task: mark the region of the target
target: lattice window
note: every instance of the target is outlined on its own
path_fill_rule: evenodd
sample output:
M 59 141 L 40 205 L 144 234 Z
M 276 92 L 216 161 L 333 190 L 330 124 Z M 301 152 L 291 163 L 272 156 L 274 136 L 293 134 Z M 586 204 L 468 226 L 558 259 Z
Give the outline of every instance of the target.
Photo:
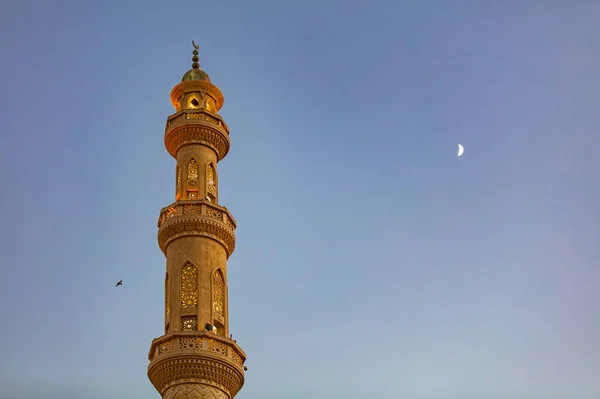
M 177 165 L 176 168 L 176 201 L 180 199 L 181 195 L 181 169 L 179 165 Z
M 207 190 L 209 194 L 216 198 L 217 192 L 216 181 L 215 177 L 216 177 L 215 169 L 212 163 L 210 163 L 207 167 L 206 178 Z
M 187 263 L 184 267 L 182 271 L 181 280 L 181 304 L 182 308 L 192 308 L 197 306 L 198 302 L 198 273 L 197 269 L 193 264 Z
M 220 270 L 217 270 L 213 275 L 212 281 L 213 299 L 213 308 L 214 312 L 224 317 L 225 301 L 225 285 L 224 281 L 223 276 Z
M 189 162 L 187 168 L 187 189 L 188 199 L 198 200 L 198 178 L 199 174 L 198 163 L 192 158 Z
M 197 316 L 184 316 L 182 317 L 181 318 L 181 327 L 182 331 L 197 331 L 198 329 Z

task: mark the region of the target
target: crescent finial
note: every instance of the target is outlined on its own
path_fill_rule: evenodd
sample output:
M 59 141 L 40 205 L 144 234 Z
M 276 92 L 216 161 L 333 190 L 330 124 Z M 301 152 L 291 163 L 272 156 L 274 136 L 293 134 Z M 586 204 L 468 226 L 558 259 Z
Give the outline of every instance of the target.
M 192 65 L 192 69 L 197 69 L 201 68 L 199 66 L 198 60 L 199 62 L 198 52 L 199 46 L 196 44 L 194 40 L 192 40 L 192 43 L 194 47 L 193 55 L 192 59 L 193 63 Z

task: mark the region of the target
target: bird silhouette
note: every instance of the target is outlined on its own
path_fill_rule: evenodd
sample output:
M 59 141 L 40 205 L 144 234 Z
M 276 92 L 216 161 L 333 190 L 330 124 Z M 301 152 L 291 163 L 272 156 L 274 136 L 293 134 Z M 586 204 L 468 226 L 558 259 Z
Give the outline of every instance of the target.
M 123 280 L 121 279 L 118 283 L 117 281 L 116 287 L 121 286 L 119 285 L 123 285 Z

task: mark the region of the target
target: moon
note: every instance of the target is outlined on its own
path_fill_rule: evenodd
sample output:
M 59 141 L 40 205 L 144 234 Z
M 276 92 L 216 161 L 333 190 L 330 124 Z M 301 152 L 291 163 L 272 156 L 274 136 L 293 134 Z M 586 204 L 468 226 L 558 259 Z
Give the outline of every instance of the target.
M 458 144 L 458 152 L 457 156 L 460 157 L 464 152 L 464 147 L 460 144 Z

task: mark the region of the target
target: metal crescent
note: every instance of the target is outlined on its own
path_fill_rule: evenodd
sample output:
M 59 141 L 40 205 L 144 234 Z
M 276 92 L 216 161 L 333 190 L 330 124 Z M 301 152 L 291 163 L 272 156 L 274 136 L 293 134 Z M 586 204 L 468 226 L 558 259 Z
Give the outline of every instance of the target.
M 199 46 L 195 44 L 195 42 L 196 41 L 192 40 L 192 43 L 195 49 L 198 50 L 199 48 Z

